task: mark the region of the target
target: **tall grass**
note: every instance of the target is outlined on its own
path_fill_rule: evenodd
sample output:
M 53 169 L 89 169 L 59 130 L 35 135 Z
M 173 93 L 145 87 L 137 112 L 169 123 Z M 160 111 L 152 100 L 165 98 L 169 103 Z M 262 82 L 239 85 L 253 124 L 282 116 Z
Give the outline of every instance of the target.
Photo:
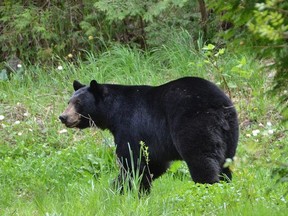
M 284 162 L 287 158 L 287 136 L 281 126 L 277 124 L 280 117 L 273 105 L 275 101 L 264 94 L 266 85 L 269 81 L 264 74 L 259 71 L 259 63 L 250 57 L 250 53 L 236 54 L 226 53 L 216 61 L 224 69 L 226 80 L 234 84 L 231 89 L 236 107 L 239 113 L 241 133 L 237 157 L 233 165 L 234 177 L 232 183 L 221 183 L 213 185 L 200 185 L 192 183 L 185 163 L 175 163 L 167 173 L 153 183 L 151 194 L 139 197 L 137 192 L 129 191 L 123 195 L 113 188 L 112 183 L 119 170 L 114 152 L 113 138 L 108 132 L 92 129 L 81 131 L 71 129 L 67 130 L 59 123 L 58 116 L 63 110 L 72 92 L 72 80 L 77 79 L 84 83 L 89 83 L 92 78 L 100 82 L 127 84 L 141 84 L 158 85 L 183 76 L 201 76 L 220 84 L 215 69 L 207 65 L 201 51 L 197 51 L 188 36 L 184 34 L 164 46 L 149 52 L 143 52 L 136 49 L 119 46 L 109 47 L 105 53 L 100 54 L 88 53 L 87 62 L 79 62 L 76 66 L 64 61 L 58 62 L 64 69 L 33 67 L 25 68 L 22 73 L 16 74 L 8 81 L 0 81 L 0 115 L 4 117 L 0 122 L 0 215 L 7 215 L 252 215 L 284 215 L 287 211 L 287 194 L 285 195 L 286 184 L 275 184 L 276 179 L 271 177 L 272 169 L 277 166 L 277 162 Z M 239 66 L 243 73 L 249 72 L 249 76 L 245 76 L 234 68 Z

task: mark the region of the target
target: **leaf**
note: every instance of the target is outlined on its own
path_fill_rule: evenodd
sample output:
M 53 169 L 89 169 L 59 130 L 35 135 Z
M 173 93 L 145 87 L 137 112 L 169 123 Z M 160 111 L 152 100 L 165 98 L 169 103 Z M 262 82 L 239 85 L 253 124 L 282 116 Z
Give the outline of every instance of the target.
M 224 48 L 220 49 L 218 52 L 220 55 L 224 54 L 225 50 Z
M 205 50 L 214 50 L 215 46 L 212 44 L 208 44 L 208 45 L 203 47 L 202 49 Z

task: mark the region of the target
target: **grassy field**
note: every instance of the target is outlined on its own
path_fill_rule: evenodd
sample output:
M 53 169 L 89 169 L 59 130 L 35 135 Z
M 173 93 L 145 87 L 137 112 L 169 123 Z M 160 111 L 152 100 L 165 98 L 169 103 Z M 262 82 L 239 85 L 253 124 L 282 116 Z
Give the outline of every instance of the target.
M 58 65 L 47 67 L 23 67 L 8 81 L 0 81 L 0 215 L 44 215 L 48 216 L 67 215 L 214 215 L 288 215 L 287 183 L 278 183 L 277 169 L 282 163 L 287 162 L 288 138 L 284 127 L 279 124 L 281 117 L 276 109 L 276 100 L 265 93 L 269 88 L 271 81 L 267 73 L 259 69 L 264 62 L 256 62 L 251 53 L 239 54 L 226 53 L 214 56 L 195 49 L 188 39 L 178 37 L 174 42 L 148 53 L 115 45 L 100 56 L 88 53 L 87 61 L 80 62 L 76 65 L 61 60 Z M 151 194 L 140 197 L 134 190 L 121 195 L 113 189 L 112 182 L 117 173 L 118 168 L 115 157 L 113 139 L 108 132 L 95 129 L 89 129 L 82 131 L 64 128 L 58 119 L 73 91 L 72 82 L 75 78 L 87 84 L 91 79 L 109 83 L 158 85 L 182 76 L 200 76 L 213 81 L 225 89 L 222 78 L 227 81 L 231 95 L 239 114 L 241 133 L 236 157 L 232 167 L 234 173 L 232 182 L 209 185 L 200 185 L 192 183 L 185 163 L 175 162 L 167 173 L 154 182 Z

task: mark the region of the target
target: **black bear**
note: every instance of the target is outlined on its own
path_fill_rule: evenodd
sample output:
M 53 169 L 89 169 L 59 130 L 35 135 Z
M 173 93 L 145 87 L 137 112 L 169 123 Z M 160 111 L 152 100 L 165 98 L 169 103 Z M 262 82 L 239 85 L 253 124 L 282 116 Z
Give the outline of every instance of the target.
M 73 86 L 75 91 L 69 102 L 67 109 L 58 117 L 67 127 L 83 129 L 95 125 L 102 129 L 108 129 L 113 134 L 116 147 L 116 153 L 121 165 L 121 169 L 118 180 L 125 179 L 124 175 L 138 169 L 143 175 L 140 185 L 142 189 L 149 191 L 152 181 L 162 175 L 167 169 L 172 160 L 183 160 L 187 163 L 193 182 L 211 184 L 223 179 L 232 179 L 231 172 L 228 167 L 223 167 L 226 158 L 233 158 L 237 147 L 239 131 L 236 111 L 230 99 L 214 84 L 201 78 L 193 77 L 186 77 L 158 86 L 151 86 L 141 85 L 131 86 L 108 84 L 99 84 L 94 80 L 90 81 L 90 86 L 86 86 L 75 80 Z M 148 154 L 148 159 L 140 153 L 144 144 Z

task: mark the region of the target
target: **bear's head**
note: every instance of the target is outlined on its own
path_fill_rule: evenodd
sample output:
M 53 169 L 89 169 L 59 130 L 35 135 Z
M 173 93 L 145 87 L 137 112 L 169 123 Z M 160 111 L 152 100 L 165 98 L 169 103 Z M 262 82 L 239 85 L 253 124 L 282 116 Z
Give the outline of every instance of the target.
M 99 84 L 94 80 L 90 81 L 90 86 L 86 86 L 75 80 L 73 83 L 73 86 L 75 91 L 68 103 L 68 107 L 65 110 L 59 117 L 60 121 L 68 127 L 71 128 L 78 128 L 82 129 L 93 126 L 97 126 L 101 127 L 102 125 L 103 117 L 102 113 L 104 104 L 104 100 L 105 86 Z

